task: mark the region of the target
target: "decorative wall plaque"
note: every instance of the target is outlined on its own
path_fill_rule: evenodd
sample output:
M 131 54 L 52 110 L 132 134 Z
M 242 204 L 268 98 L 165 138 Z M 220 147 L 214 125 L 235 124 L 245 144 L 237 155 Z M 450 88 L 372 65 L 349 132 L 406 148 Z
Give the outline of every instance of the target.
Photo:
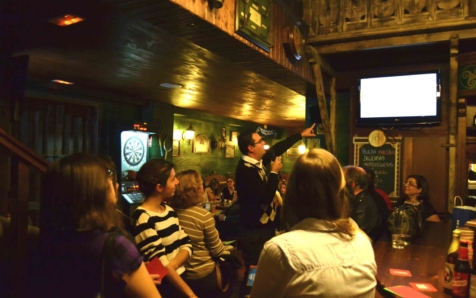
M 236 0 L 235 30 L 237 34 L 245 38 L 264 50 L 269 53 L 270 49 L 273 45 L 270 32 L 271 32 L 272 7 L 273 3 L 272 0 Z

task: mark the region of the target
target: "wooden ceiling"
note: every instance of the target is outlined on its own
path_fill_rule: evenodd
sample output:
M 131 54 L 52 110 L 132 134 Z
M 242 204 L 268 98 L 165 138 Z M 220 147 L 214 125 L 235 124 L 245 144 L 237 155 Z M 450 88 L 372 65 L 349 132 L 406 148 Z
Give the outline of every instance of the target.
M 83 90 L 92 90 L 100 94 L 113 94 L 115 99 L 135 102 L 142 105 L 152 101 L 159 101 L 183 108 L 197 110 L 217 115 L 285 128 L 300 128 L 304 126 L 305 108 L 305 95 L 314 92 L 314 86 L 287 69 L 175 4 L 165 0 L 108 0 L 98 1 L 50 0 L 47 5 L 41 1 L 7 0 L 1 16 L 7 16 L 6 31 L 11 32 L 9 39 L 14 48 L 14 55 L 29 55 L 30 59 L 28 74 L 30 81 L 41 82 L 53 92 L 79 93 Z M 400 47 L 392 47 L 333 53 L 328 51 L 323 55 L 337 72 L 355 71 L 372 68 L 405 65 L 424 62 L 447 63 L 449 59 L 449 43 L 440 42 Z M 65 13 L 78 14 L 86 18 L 85 22 L 68 27 L 58 27 L 46 22 L 51 18 Z M 51 88 L 50 79 L 61 79 L 74 82 L 76 85 Z M 159 86 L 165 82 L 181 84 L 181 89 L 167 89 Z M 107 99 L 99 95 L 95 100 Z
M 92 90 L 106 94 L 112 94 L 119 99 L 144 104 L 150 101 L 164 102 L 178 107 L 202 111 L 217 115 L 285 128 L 300 128 L 304 126 L 305 106 L 305 94 L 309 84 L 304 80 L 253 50 L 198 19 L 185 20 L 187 13 L 167 1 L 128 1 L 137 4 L 153 4 L 152 10 L 164 13 L 174 23 L 168 23 L 155 16 L 153 23 L 143 15 L 139 16 L 122 11 L 117 3 L 98 3 L 92 0 L 78 1 L 53 1 L 56 5 L 31 4 L 27 6 L 18 4 L 8 7 L 13 24 L 6 30 L 13 32 L 14 55 L 29 55 L 28 81 L 43 82 L 47 88 L 51 86 L 50 80 L 59 79 L 74 82 L 74 86 L 61 86 L 54 89 L 69 93 L 78 93 L 82 90 Z M 87 21 L 68 27 L 59 27 L 45 21 L 65 13 L 82 15 Z M 180 84 L 184 87 L 177 89 L 167 89 L 159 86 L 164 82 Z M 219 55 L 201 46 L 213 43 L 212 49 Z

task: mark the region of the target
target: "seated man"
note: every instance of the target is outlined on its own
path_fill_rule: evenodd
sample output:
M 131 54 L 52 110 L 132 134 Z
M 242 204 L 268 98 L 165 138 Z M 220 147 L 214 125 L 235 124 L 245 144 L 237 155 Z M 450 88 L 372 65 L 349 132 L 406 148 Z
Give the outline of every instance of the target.
M 216 223 L 216 227 L 220 234 L 220 238 L 223 240 L 232 240 L 238 238 L 239 222 L 240 214 L 240 206 L 238 201 L 234 201 L 230 206 L 226 208 L 218 215 Z
M 367 190 L 368 181 L 368 177 L 366 173 L 362 168 L 355 166 L 347 166 L 343 168 L 349 196 L 350 216 L 367 235 L 374 241 L 376 240 L 374 234 L 381 222 L 381 219 L 374 201 Z
M 390 213 L 391 209 L 391 203 L 389 198 L 385 199 L 380 193 L 376 191 L 375 184 L 375 173 L 372 168 L 363 166 L 362 167 L 367 174 L 368 178 L 368 185 L 367 190 L 372 198 L 373 198 L 377 208 L 379 214 L 381 218 L 381 222 L 373 235 L 374 239 L 374 244 L 378 240 L 383 237 L 390 240 L 390 232 L 388 228 L 388 217 Z M 388 207 L 390 204 L 390 208 Z

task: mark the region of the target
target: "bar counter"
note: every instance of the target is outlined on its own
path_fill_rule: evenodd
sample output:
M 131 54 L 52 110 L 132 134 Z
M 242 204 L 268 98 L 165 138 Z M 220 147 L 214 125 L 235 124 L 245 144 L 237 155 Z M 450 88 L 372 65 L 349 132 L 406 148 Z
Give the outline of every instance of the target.
M 452 237 L 451 230 L 451 222 L 446 222 L 436 223 L 427 221 L 423 235 L 414 238 L 411 243 L 403 249 L 393 249 L 391 241 L 378 241 L 374 246 L 374 250 L 377 267 L 377 276 L 381 283 L 388 287 L 401 285 L 406 286 L 410 286 L 409 282 L 428 283 L 433 285 L 439 292 L 420 292 L 430 297 L 451 297 L 444 293 L 444 273 L 446 253 Z M 409 270 L 412 276 L 406 277 L 391 275 L 389 268 Z M 375 297 L 382 297 L 378 292 Z

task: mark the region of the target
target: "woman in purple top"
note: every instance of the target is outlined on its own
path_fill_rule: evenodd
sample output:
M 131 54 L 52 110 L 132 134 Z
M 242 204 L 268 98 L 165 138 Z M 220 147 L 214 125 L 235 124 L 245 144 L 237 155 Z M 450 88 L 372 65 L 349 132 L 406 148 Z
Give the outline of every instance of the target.
M 92 297 L 101 291 L 101 283 L 102 251 L 106 238 L 112 231 L 117 230 L 118 234 L 114 244 L 111 271 L 104 274 L 112 280 L 106 291 L 106 297 L 119 297 L 123 296 L 136 297 L 161 297 L 143 262 L 142 257 L 123 229 L 121 219 L 116 209 L 117 200 L 115 174 L 112 164 L 94 155 L 81 153 L 65 157 L 51 164 L 45 176 L 43 187 L 44 191 L 41 203 L 40 228 L 42 276 L 35 276 L 35 280 L 42 280 L 35 295 L 39 297 Z

